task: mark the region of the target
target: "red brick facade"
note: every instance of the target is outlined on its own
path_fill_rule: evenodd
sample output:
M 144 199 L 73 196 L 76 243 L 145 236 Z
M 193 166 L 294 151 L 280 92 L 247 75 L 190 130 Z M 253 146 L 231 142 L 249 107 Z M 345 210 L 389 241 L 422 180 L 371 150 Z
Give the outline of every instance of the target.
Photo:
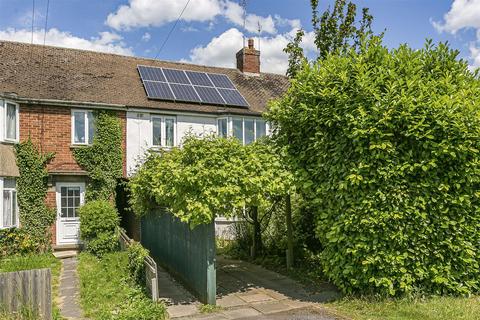
M 66 107 L 31 105 L 20 105 L 20 137 L 21 141 L 25 141 L 30 137 L 34 143 L 42 153 L 55 152 L 55 158 L 48 164 L 47 168 L 49 172 L 70 172 L 74 173 L 83 171 L 76 162 L 73 156 L 71 141 L 71 107 Z M 124 176 L 126 171 L 126 158 L 125 154 L 126 150 L 126 112 L 122 111 L 118 111 L 118 115 L 122 122 L 123 140 L 122 144 L 124 164 Z
M 71 143 L 71 108 L 59 106 L 27 105 L 20 105 L 20 115 L 19 119 L 20 127 L 20 140 L 25 142 L 29 137 L 42 153 L 54 152 L 55 156 L 47 166 L 48 171 L 53 175 L 61 175 L 60 181 L 69 181 L 69 175 L 73 181 L 86 180 L 86 173 L 76 162 L 73 155 L 73 147 Z M 117 111 L 122 125 L 122 132 L 123 168 L 124 176 L 126 176 L 126 111 Z M 54 184 L 58 179 L 51 179 L 46 199 L 47 206 L 51 208 L 56 208 L 56 193 Z M 54 223 L 51 228 L 52 238 L 52 243 L 56 245 L 56 226 Z

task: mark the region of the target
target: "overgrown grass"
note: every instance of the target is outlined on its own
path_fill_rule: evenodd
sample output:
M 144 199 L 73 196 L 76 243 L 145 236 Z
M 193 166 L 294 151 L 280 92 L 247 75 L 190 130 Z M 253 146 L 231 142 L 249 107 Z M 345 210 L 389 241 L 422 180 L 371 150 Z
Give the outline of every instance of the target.
M 350 317 L 355 320 L 454 320 L 476 320 L 480 319 L 480 297 L 465 298 L 457 297 L 437 297 L 410 299 L 380 299 L 368 297 L 370 298 L 347 298 L 334 302 L 330 305 L 342 314 Z
M 0 272 L 10 272 L 35 269 L 50 268 L 52 277 L 52 297 L 53 319 L 62 319 L 56 300 L 58 293 L 59 279 L 61 267 L 61 262 L 50 253 L 41 254 L 19 255 L 4 257 L 0 260 Z M 0 315 L 1 319 L 26 319 L 24 320 L 36 319 L 36 317 L 29 309 L 24 309 L 17 315 L 8 315 L 0 310 Z
M 80 300 L 86 317 L 93 319 L 100 319 L 104 320 L 108 319 L 131 320 L 141 319 L 145 320 L 154 319 L 164 319 L 166 316 L 165 306 L 161 303 L 155 303 L 148 298 L 142 289 L 135 285 L 129 274 L 128 267 L 128 256 L 126 252 L 116 252 L 107 254 L 100 260 L 89 253 L 82 253 L 79 257 L 79 261 L 78 272 L 80 280 Z

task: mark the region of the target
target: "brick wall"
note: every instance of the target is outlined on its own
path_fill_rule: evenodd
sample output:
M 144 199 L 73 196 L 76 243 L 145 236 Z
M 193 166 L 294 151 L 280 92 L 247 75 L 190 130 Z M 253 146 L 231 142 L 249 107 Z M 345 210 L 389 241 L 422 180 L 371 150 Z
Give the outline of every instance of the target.
M 73 174 L 83 171 L 74 158 L 71 143 L 71 107 L 44 106 L 34 105 L 20 105 L 20 137 L 21 141 L 25 141 L 30 137 L 32 141 L 39 149 L 42 153 L 55 152 L 55 157 L 47 166 L 48 172 L 69 172 Z M 122 126 L 123 173 L 126 177 L 126 112 L 119 111 L 118 115 L 121 120 Z M 45 201 L 48 207 L 52 208 L 56 208 L 56 196 L 55 187 L 51 186 L 48 191 Z M 56 245 L 56 224 L 51 225 L 52 240 L 52 244 Z M 72 182 L 78 181 L 79 176 L 71 177 Z M 69 181 L 68 176 L 62 176 L 62 181 Z
M 55 158 L 48 164 L 47 169 L 50 171 L 59 171 L 78 172 L 82 170 L 76 162 L 73 156 L 71 142 L 71 107 L 44 106 L 34 105 L 20 105 L 20 138 L 23 142 L 30 137 L 42 153 L 51 152 L 55 152 Z M 122 144 L 124 164 L 124 175 L 126 171 L 126 159 L 125 155 L 126 145 L 126 113 L 119 110 L 118 115 L 122 122 L 123 139 Z

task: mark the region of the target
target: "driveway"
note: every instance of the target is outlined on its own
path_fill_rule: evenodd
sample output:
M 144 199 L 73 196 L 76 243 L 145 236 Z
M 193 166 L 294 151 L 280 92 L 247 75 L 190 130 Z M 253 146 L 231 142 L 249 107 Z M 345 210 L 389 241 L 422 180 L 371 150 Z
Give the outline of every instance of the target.
M 247 262 L 217 257 L 217 305 L 220 309 L 213 313 L 203 314 L 199 311 L 200 303 L 178 284 L 172 284 L 172 279 L 166 274 L 160 275 L 159 280 L 160 295 L 167 304 L 169 314 L 171 319 L 253 319 L 310 319 L 326 320 L 343 319 L 332 314 L 323 306 L 322 302 L 330 301 L 338 297 L 338 293 L 334 287 L 328 284 L 321 285 L 320 291 L 312 293 L 299 283 L 287 277 Z

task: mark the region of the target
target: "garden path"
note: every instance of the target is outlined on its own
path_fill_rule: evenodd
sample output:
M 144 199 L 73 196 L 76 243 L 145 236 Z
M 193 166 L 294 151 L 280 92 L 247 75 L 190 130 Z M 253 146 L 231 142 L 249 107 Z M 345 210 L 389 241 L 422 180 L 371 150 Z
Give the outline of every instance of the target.
M 216 319 L 220 320 L 229 319 L 278 319 L 307 318 L 313 320 L 327 320 L 344 319 L 330 313 L 321 303 L 332 300 L 338 297 L 338 293 L 334 287 L 326 283 L 315 292 L 287 277 L 246 262 L 237 260 L 231 260 L 219 257 L 217 261 L 217 302 L 218 310 L 212 313 L 202 314 L 199 310 L 201 304 L 196 300 L 178 284 L 173 281 L 166 273 L 160 276 L 159 287 L 159 293 L 167 304 L 167 309 L 171 319 L 179 320 L 192 319 Z
M 62 267 L 60 278 L 59 295 L 59 304 L 61 316 L 67 319 L 84 319 L 82 310 L 79 303 L 79 283 L 77 273 L 77 267 L 78 261 L 76 256 L 61 259 Z

